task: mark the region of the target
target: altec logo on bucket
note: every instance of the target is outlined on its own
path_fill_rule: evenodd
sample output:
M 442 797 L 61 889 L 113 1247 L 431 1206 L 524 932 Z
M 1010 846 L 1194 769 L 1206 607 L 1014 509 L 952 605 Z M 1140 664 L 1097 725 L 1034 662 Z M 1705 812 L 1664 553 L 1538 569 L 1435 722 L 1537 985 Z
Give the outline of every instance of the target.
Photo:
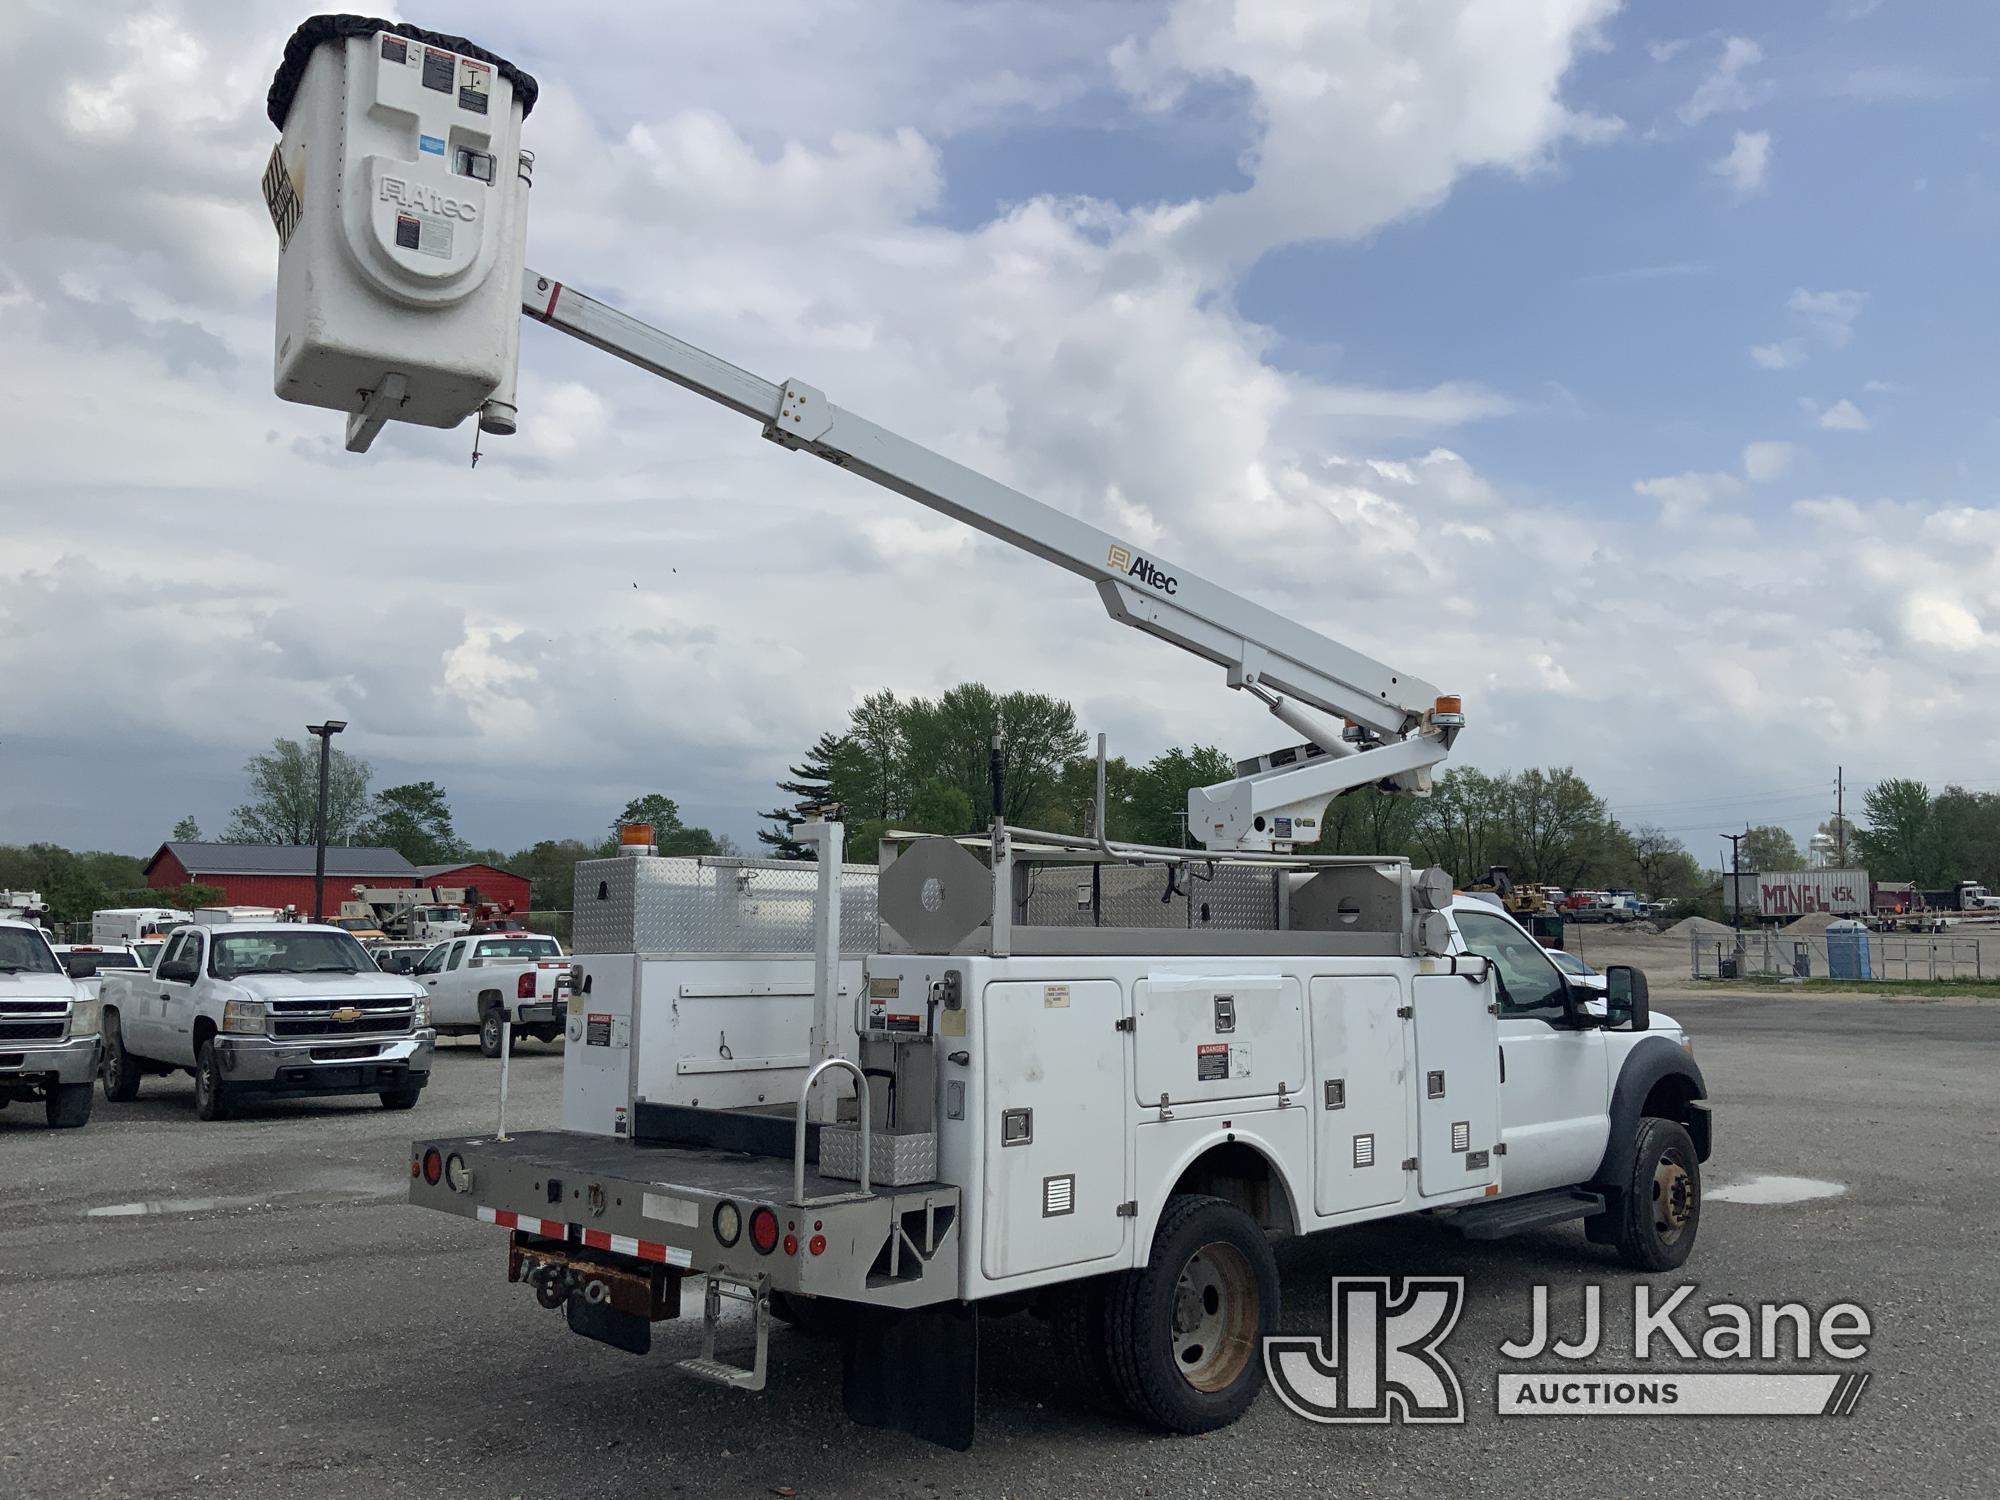
M 1119 544 L 1114 544 L 1109 548 L 1108 565 L 1111 570 L 1135 578 L 1163 594 L 1172 595 L 1178 592 L 1178 577 L 1169 574 L 1144 557 Z
M 469 201 L 458 199 L 422 184 L 413 184 L 403 179 L 385 176 L 380 182 L 380 197 L 405 209 L 428 213 L 469 223 L 478 218 L 478 205 Z
M 1612 1371 L 1576 1366 L 1603 1347 L 1600 1286 L 1583 1286 L 1583 1320 L 1576 1339 L 1553 1338 L 1547 1286 L 1534 1287 L 1529 1334 L 1499 1346 L 1505 1360 L 1569 1360 L 1569 1367 L 1501 1371 L 1496 1380 L 1496 1405 L 1499 1415 L 1789 1416 L 1850 1414 L 1870 1381 L 1867 1371 L 1796 1369 L 1797 1362 L 1821 1358 L 1845 1362 L 1865 1357 L 1873 1326 L 1866 1310 L 1851 1302 L 1834 1303 L 1815 1314 L 1802 1303 L 1710 1304 L 1700 1327 L 1687 1305 L 1696 1288 L 1687 1285 L 1656 1298 L 1652 1286 L 1633 1285 L 1631 1358 L 1641 1363 L 1668 1356 L 1682 1364 Z M 1458 1375 L 1441 1350 L 1464 1306 L 1464 1278 L 1333 1278 L 1330 1337 L 1273 1336 L 1264 1341 L 1265 1366 L 1275 1392 L 1297 1415 L 1319 1423 L 1464 1423 L 1465 1407 Z

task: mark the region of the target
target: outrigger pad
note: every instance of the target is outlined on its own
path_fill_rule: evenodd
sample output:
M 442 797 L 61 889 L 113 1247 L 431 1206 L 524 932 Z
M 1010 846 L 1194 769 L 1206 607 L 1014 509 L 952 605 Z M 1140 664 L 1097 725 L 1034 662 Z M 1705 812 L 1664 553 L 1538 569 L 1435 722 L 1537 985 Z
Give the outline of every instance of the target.
M 571 1294 L 566 1300 L 566 1317 L 571 1331 L 632 1354 L 643 1355 L 649 1352 L 651 1343 L 651 1324 L 646 1318 L 613 1309 L 609 1303 L 591 1305 L 579 1294 Z
M 951 1302 L 927 1308 L 908 1310 L 874 1310 L 853 1321 L 843 1337 L 843 1406 L 850 1419 L 861 1425 L 898 1430 L 943 1447 L 965 1452 L 973 1442 L 978 1358 L 978 1313 L 971 1304 Z

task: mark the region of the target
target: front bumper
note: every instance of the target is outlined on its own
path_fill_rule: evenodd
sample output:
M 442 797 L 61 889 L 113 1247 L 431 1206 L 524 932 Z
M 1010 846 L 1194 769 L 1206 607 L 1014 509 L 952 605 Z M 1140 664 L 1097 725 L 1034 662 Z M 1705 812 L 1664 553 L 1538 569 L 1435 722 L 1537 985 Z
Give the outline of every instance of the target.
M 216 1038 L 217 1060 L 225 1086 L 246 1091 L 316 1095 L 373 1092 L 427 1082 L 432 1065 L 435 1032 L 425 1029 L 406 1036 L 354 1041 L 310 1041 L 221 1033 Z
M 97 1074 L 100 1051 L 99 1037 L 93 1035 L 61 1042 L 41 1042 L 21 1046 L 0 1042 L 0 1082 L 53 1075 L 62 1084 L 90 1083 Z

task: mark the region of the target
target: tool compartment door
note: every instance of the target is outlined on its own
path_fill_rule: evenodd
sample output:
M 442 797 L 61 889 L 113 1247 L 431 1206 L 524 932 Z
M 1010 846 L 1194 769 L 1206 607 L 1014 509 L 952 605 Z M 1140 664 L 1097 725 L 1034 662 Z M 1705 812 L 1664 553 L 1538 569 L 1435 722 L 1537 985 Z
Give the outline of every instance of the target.
M 1280 974 L 1192 975 L 1154 972 L 1135 986 L 1136 1103 L 1155 1107 L 1163 1096 L 1172 1104 L 1255 1098 L 1302 1092 L 1307 1075 L 1300 985 L 1296 979 Z
M 979 1004 L 984 1101 L 981 1271 L 989 1281 L 1122 1256 L 1130 1220 L 1117 1213 L 1127 1191 L 1126 1037 L 1115 1028 L 1123 1012 L 1121 987 L 1114 980 L 1055 983 L 1009 981 L 986 985 Z
M 1416 1070 L 1412 1081 L 1418 1105 L 1420 1194 L 1428 1199 L 1499 1181 L 1498 1163 L 1493 1154 L 1500 1130 L 1497 1024 L 1491 1010 L 1495 991 L 1490 976 L 1476 983 L 1457 975 L 1415 977 L 1410 983 L 1416 1036 Z
M 1403 992 L 1397 977 L 1385 976 L 1317 977 L 1310 980 L 1309 1008 L 1314 1069 L 1306 1100 L 1315 1122 L 1315 1210 L 1323 1216 L 1399 1202 L 1407 1193 L 1409 1074 L 1406 1023 L 1400 1014 Z

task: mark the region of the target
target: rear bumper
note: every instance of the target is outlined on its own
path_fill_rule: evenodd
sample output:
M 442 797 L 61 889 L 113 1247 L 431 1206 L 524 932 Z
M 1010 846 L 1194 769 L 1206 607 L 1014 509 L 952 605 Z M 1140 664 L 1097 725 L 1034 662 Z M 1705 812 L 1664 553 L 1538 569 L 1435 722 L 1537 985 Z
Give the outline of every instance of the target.
M 89 1083 L 96 1077 L 101 1043 L 95 1035 L 58 1043 L 46 1042 L 18 1045 L 0 1042 L 0 1083 L 28 1078 L 46 1079 L 51 1074 L 62 1084 Z
M 516 1006 L 514 1024 L 522 1026 L 560 1026 L 562 1015 L 553 999 L 521 1002 Z
M 371 1092 L 427 1082 L 432 1063 L 435 1034 L 427 1029 L 408 1036 L 349 1042 L 311 1042 L 222 1034 L 216 1038 L 217 1060 L 224 1083 L 230 1087 L 260 1092 L 318 1095 Z
M 804 1202 L 793 1202 L 791 1161 L 732 1152 L 635 1145 L 623 1140 L 559 1131 L 522 1133 L 501 1141 L 489 1138 L 417 1140 L 412 1147 L 411 1203 L 486 1222 L 527 1237 L 702 1273 L 714 1271 L 788 1292 L 893 1307 L 925 1306 L 959 1297 L 959 1189 L 938 1182 L 861 1194 L 854 1184 L 807 1175 Z M 770 1208 L 779 1220 L 778 1243 L 760 1255 L 752 1244 L 748 1221 L 758 1208 Z M 464 1169 L 427 1183 L 421 1165 L 433 1147 L 446 1160 L 458 1156 Z M 736 1207 L 740 1228 L 733 1244 L 724 1244 L 716 1232 L 717 1209 L 726 1201 Z M 463 1193 L 449 1186 L 453 1174 L 468 1185 Z

